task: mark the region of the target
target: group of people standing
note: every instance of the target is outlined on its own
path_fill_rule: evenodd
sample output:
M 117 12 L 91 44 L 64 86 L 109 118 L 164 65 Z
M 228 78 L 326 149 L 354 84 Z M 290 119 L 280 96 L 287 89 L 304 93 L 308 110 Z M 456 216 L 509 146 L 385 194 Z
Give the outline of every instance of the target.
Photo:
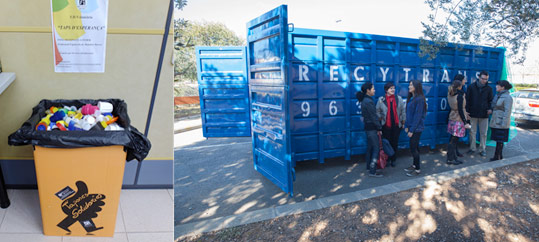
M 491 129 L 491 139 L 497 142 L 494 156 L 491 161 L 503 159 L 502 151 L 504 142 L 508 142 L 512 101 L 512 97 L 508 94 L 512 86 L 507 80 L 498 81 L 496 85 L 496 96 L 493 96 L 493 90 L 488 84 L 489 73 L 482 70 L 477 81 L 468 86 L 467 91 L 462 90 L 466 83 L 466 77 L 460 74 L 456 75 L 448 90 L 447 100 L 451 110 L 448 117 L 447 131 L 450 135 L 447 152 L 447 164 L 454 165 L 463 164 L 457 157 L 464 157 L 457 149 L 458 140 L 466 135 L 466 129 L 469 129 L 470 145 L 469 155 L 476 153 L 476 136 L 478 126 L 480 136 L 479 155 L 486 156 L 486 144 L 488 125 Z M 413 79 L 409 84 L 406 104 L 400 95 L 395 95 L 395 85 L 387 82 L 384 87 L 385 95 L 379 97 L 375 105 L 375 89 L 372 83 L 363 84 L 360 91 L 355 94 L 360 103 L 367 140 L 367 148 L 365 158 L 370 177 L 383 177 L 383 174 L 376 170 L 381 138 L 387 139 L 396 153 L 388 159 L 390 167 L 395 167 L 399 137 L 403 128 L 410 140 L 409 145 L 413 160 L 412 165 L 404 170 L 407 176 L 416 176 L 420 174 L 419 142 L 421 134 L 425 128 L 424 124 L 427 112 L 427 105 L 421 82 Z M 492 114 L 491 120 L 488 124 L 488 117 Z

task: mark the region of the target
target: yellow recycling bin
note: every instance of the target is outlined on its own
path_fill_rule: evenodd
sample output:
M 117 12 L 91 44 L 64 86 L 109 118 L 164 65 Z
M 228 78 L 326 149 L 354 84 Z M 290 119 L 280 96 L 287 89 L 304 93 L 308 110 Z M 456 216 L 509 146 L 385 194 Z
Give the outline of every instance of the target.
M 152 146 L 148 138 L 130 124 L 126 103 L 119 99 L 107 99 L 53 100 L 43 99 L 33 108 L 32 115 L 20 128 L 8 137 L 8 144 L 16 146 L 34 145 L 34 157 L 44 234 L 56 236 L 105 236 L 112 237 L 114 234 L 125 165 L 126 161 L 136 160 L 143 161 Z M 118 125 L 113 129 L 106 129 L 114 125 L 105 122 L 107 116 L 113 116 L 110 120 Z M 90 128 L 90 121 L 96 121 L 101 118 L 101 130 L 97 124 Z M 78 114 L 70 116 L 74 110 L 84 116 L 81 120 Z M 74 119 L 80 119 L 77 123 Z
M 123 146 L 115 145 L 111 146 L 76 148 L 47 148 L 39 146 L 34 146 L 34 157 L 44 234 L 56 236 L 105 236 L 112 237 L 114 233 L 126 159 L 126 153 Z

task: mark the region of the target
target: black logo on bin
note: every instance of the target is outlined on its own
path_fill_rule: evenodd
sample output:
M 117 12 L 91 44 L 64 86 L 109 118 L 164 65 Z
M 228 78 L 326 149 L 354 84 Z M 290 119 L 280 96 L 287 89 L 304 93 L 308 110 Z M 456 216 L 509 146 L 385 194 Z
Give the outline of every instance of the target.
M 56 196 L 62 200 L 64 200 L 76 192 L 73 189 L 68 186 L 67 186 L 55 194 Z
M 102 229 L 104 227 L 97 227 L 92 219 L 97 217 L 102 208 L 105 204 L 104 200 L 106 195 L 100 194 L 89 194 L 87 186 L 83 181 L 76 181 L 77 191 L 75 192 L 68 186 L 57 193 L 56 196 L 63 200 L 61 207 L 62 211 L 68 216 L 56 225 L 70 233 L 69 227 L 73 224 L 78 221 L 87 232 L 89 234 L 94 231 Z

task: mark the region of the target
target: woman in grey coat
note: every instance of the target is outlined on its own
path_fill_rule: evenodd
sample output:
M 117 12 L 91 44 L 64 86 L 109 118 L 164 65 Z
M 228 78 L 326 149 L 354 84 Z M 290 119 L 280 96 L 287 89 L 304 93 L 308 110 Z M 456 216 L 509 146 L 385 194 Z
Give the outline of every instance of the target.
M 496 147 L 494 157 L 489 160 L 492 161 L 503 159 L 502 153 L 504 142 L 508 141 L 512 107 L 513 99 L 509 94 L 509 90 L 513 87 L 508 81 L 504 80 L 499 80 L 496 85 L 496 91 L 497 93 L 493 100 L 492 104 L 492 108 L 493 112 L 489 125 L 491 129 L 491 139 L 496 141 Z
M 400 96 L 395 94 L 395 85 L 392 83 L 386 83 L 384 86 L 385 94 L 378 99 L 376 106 L 376 113 L 381 122 L 382 128 L 382 137 L 388 140 L 392 147 L 395 152 L 393 156 L 389 157 L 390 165 L 393 167 L 395 167 L 399 137 L 406 118 L 406 107 L 403 100 Z

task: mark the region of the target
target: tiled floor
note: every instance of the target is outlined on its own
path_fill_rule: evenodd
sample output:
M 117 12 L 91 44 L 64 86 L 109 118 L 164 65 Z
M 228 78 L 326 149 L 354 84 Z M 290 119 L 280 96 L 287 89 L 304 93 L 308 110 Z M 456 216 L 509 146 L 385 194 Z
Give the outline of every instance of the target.
M 112 242 L 170 242 L 174 240 L 173 235 L 173 190 L 169 189 L 158 189 L 148 190 L 144 189 L 134 190 L 121 190 L 120 203 L 115 229 L 114 237 L 71 237 L 47 236 L 43 235 L 41 215 L 37 190 L 17 190 L 9 189 L 8 192 L 11 204 L 7 209 L 0 209 L 0 241 L 19 242 L 97 242 L 103 241 Z

